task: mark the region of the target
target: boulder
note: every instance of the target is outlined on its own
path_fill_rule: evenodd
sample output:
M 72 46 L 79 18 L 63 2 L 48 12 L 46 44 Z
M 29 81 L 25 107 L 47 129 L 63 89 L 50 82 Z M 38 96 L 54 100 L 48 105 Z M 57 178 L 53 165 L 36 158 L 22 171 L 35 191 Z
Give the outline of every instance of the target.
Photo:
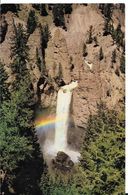
M 52 159 L 52 164 L 54 169 L 55 168 L 61 170 L 62 172 L 71 171 L 74 165 L 73 161 L 71 159 L 67 154 L 62 151 L 60 151 L 56 154 L 58 155 L 54 158 L 56 159 Z

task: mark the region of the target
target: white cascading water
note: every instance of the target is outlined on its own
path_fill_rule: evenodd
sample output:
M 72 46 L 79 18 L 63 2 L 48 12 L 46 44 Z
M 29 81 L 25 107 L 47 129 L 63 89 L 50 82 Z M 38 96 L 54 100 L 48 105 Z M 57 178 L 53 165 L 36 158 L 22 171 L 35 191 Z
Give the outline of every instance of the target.
M 65 150 L 67 147 L 67 135 L 69 120 L 70 105 L 72 96 L 72 90 L 78 86 L 77 81 L 75 82 L 70 83 L 72 84 L 66 85 L 62 87 L 61 88 L 58 93 L 57 100 L 56 118 L 57 120 L 55 126 L 55 148 L 61 150 Z
M 58 151 L 62 151 L 68 154 L 74 162 L 77 162 L 80 156 L 79 152 L 74 151 L 69 149 L 67 143 L 67 137 L 69 121 L 70 113 L 70 107 L 72 96 L 72 92 L 78 85 L 77 81 L 75 81 L 66 86 L 61 87 L 58 93 L 57 100 L 56 116 L 55 131 L 55 139 L 53 144 L 50 143 L 49 140 L 46 140 L 45 145 L 45 151 L 47 151 L 47 154 L 50 154 L 54 156 L 56 155 Z
M 68 127 L 69 123 L 70 107 L 72 97 L 72 93 L 73 89 L 75 89 L 78 85 L 77 81 L 75 81 L 68 85 L 62 86 L 58 93 L 57 100 L 56 118 L 56 119 L 60 119 L 56 121 L 55 128 L 55 140 L 54 145 L 56 150 L 61 151 L 67 152 L 71 157 L 73 154 L 77 157 L 76 158 L 79 156 L 78 153 L 70 150 L 68 150 L 67 139 Z

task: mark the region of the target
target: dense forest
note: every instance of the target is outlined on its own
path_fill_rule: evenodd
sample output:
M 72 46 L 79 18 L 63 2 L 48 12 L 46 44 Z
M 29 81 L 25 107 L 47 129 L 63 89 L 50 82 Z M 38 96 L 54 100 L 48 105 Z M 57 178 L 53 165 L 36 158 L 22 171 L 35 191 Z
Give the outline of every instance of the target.
M 90 114 L 87 121 L 84 126 L 83 141 L 80 147 L 80 155 L 79 162 L 73 165 L 71 169 L 65 169 L 63 163 L 61 169 L 53 166 L 50 167 L 45 160 L 41 151 L 35 131 L 35 123 L 36 111 L 44 109 L 41 103 L 39 87 L 37 91 L 39 99 L 36 98 L 30 72 L 27 65 L 30 64 L 31 54 L 29 53 L 30 47 L 28 43 L 29 38 L 36 28 L 39 28 L 41 45 L 40 50 L 36 47 L 36 59 L 35 63 L 41 73 L 38 84 L 41 82 L 53 83 L 53 79 L 49 75 L 46 65 L 45 56 L 49 41 L 51 37 L 50 29 L 48 24 L 42 25 L 38 20 L 36 12 L 42 17 L 47 17 L 51 9 L 53 22 L 56 27 L 67 31 L 65 20 L 65 14 L 69 15 L 73 12 L 71 4 L 49 4 L 47 8 L 45 4 L 32 4 L 32 9 L 29 11 L 26 24 L 26 28 L 21 24 L 16 25 L 13 20 L 13 26 L 14 32 L 10 42 L 10 57 L 11 61 L 10 66 L 13 77 L 10 84 L 8 81 L 8 74 L 6 70 L 6 66 L 2 59 L 0 62 L 0 155 L 0 162 L 1 168 L 0 172 L 1 184 L 1 194 L 35 195 L 96 195 L 106 195 L 115 194 L 124 195 L 125 163 L 125 125 L 124 98 L 122 101 L 122 107 L 118 110 L 108 108 L 102 100 L 97 103 L 97 110 L 95 114 Z M 116 63 L 118 50 L 121 50 L 120 63 L 120 68 L 116 70 L 116 75 L 125 74 L 125 52 L 124 33 L 122 32 L 120 23 L 116 28 L 113 25 L 111 17 L 114 8 L 113 4 L 99 4 L 97 7 L 103 16 L 105 21 L 103 32 L 103 37 L 111 36 L 117 48 L 112 51 L 111 62 L 111 67 Z M 88 56 L 88 45 L 94 44 L 95 49 L 99 47 L 99 43 L 96 36 L 93 36 L 93 28 L 91 25 L 87 33 L 87 41 L 83 44 L 82 53 L 83 57 Z M 20 9 L 20 5 L 7 4 L 1 5 L 2 17 L 9 11 L 18 15 Z M 64 85 L 61 63 L 59 65 L 58 74 L 54 79 L 59 87 Z M 6 39 L 6 29 L 8 29 L 5 18 L 4 27 L 0 34 L 1 37 L 0 42 L 3 43 Z M 102 62 L 105 57 L 102 45 L 98 51 L 98 60 Z M 74 66 L 72 57 L 70 57 L 70 69 L 72 73 Z M 121 4 L 117 6 L 124 14 L 124 5 Z M 39 54 L 41 49 L 42 56 Z M 54 90 L 52 87 L 50 90 Z

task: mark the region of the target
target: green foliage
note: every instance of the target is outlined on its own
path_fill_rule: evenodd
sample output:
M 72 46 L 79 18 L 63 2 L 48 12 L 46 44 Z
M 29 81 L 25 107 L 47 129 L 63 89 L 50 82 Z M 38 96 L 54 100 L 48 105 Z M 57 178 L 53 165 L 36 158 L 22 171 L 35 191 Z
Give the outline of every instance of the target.
M 26 158 L 32 157 L 31 156 L 33 150 L 32 146 L 29 141 L 25 136 L 20 136 L 19 132 L 17 127 L 13 125 L 8 126 L 8 121 L 3 120 L 5 121 L 0 120 L 0 149 L 1 157 L 0 159 L 1 169 L 7 171 L 8 174 L 13 173 L 14 169 L 15 169 L 18 167 L 18 163 L 22 161 Z M 7 117 L 6 115 L 5 117 Z
M 18 80 L 23 79 L 21 78 L 25 76 L 24 75 L 28 74 L 27 67 L 26 65 L 28 60 L 29 60 L 28 57 L 28 51 L 27 40 L 27 36 L 25 31 L 22 25 L 20 24 L 18 24 L 17 29 L 14 24 L 14 35 L 12 39 L 11 54 L 12 59 L 13 57 L 13 63 L 12 61 L 11 67 L 13 72 L 16 76 L 17 81 Z
M 103 31 L 104 29 L 103 35 L 106 36 L 110 34 L 113 36 L 114 36 L 114 32 L 115 33 L 113 25 L 110 21 L 106 20 L 105 19 L 104 27 Z
M 9 97 L 8 84 L 6 82 L 8 77 L 7 74 L 4 69 L 4 63 L 3 65 L 0 61 L 0 103 L 1 103 L 6 99 Z
M 125 57 L 123 53 L 120 60 L 120 69 L 122 73 L 125 73 Z
M 4 12 L 4 14 L 8 12 L 9 11 L 14 12 L 12 13 L 17 13 L 20 9 L 20 5 L 18 4 L 1 4 L 1 14 L 3 14 Z
M 30 86 L 29 81 L 26 77 L 26 80 L 19 83 L 19 89 L 16 90 L 11 93 L 11 99 L 4 102 L 3 101 L 1 113 L 1 118 L 10 124 L 10 125 L 19 127 L 21 130 L 26 131 L 24 128 L 28 128 L 31 127 L 32 119 L 32 115 L 33 113 L 31 108 L 29 107 L 32 106 L 34 104 L 33 99 L 33 91 L 32 93 Z
M 113 11 L 113 6 L 114 8 L 113 4 L 99 4 L 99 10 L 100 8 L 103 15 L 104 15 L 106 20 L 109 21 L 111 20 Z
M 46 4 L 40 4 L 40 15 L 43 16 L 47 16 L 48 14 L 46 8 Z
M 123 41 L 124 37 L 124 33 L 122 32 L 120 23 L 119 23 L 116 30 L 115 31 L 114 36 L 113 37 L 116 42 L 118 46 L 122 46 L 123 47 L 124 42 Z
M 87 48 L 86 44 L 83 44 L 83 57 L 86 57 L 88 55 Z
M 0 149 L 1 157 L 0 161 L 2 170 L 6 172 L 6 178 L 2 184 L 2 188 L 6 190 L 3 191 L 9 193 L 9 185 L 14 189 L 15 189 L 17 194 L 23 194 L 27 195 L 36 194 L 40 194 L 40 191 L 38 185 L 43 166 L 42 164 L 43 160 L 40 156 L 39 151 L 34 134 L 33 119 L 34 121 L 34 107 L 35 103 L 33 89 L 31 82 L 29 73 L 27 70 L 28 53 L 27 39 L 26 34 L 21 24 L 19 24 L 17 28 L 14 25 L 15 32 L 12 43 L 12 56 L 13 58 L 12 69 L 16 76 L 14 83 L 11 87 L 11 93 L 9 98 L 3 99 L 0 109 Z M 3 75 L 1 83 L 3 87 L 6 79 L 6 75 L 0 65 L 1 74 Z M 2 98 L 4 97 L 2 93 Z M 33 170 L 36 169 L 36 171 Z
M 19 88 L 15 89 L 11 94 L 10 98 L 2 103 L 0 111 L 0 147 L 1 157 L 0 162 L 3 170 L 6 171 L 8 177 L 6 185 L 7 189 L 9 183 L 15 188 L 17 192 L 21 192 L 28 195 L 35 194 L 39 191 L 38 185 L 40 177 L 43 167 L 42 163 L 43 161 L 42 157 L 39 157 L 39 149 L 36 145 L 36 141 L 34 135 L 33 122 L 33 118 L 34 102 L 32 89 L 30 84 L 30 80 L 26 78 L 19 83 Z M 22 189 L 20 186 L 21 183 Z
M 125 145 L 125 139 L 124 118 L 119 117 L 115 111 L 111 111 L 107 110 L 105 106 L 102 103 L 99 107 L 98 114 L 95 116 L 90 117 L 89 122 L 88 120 L 88 125 L 85 131 L 85 137 L 81 153 L 81 165 L 82 169 L 81 170 L 82 178 L 84 177 L 83 181 L 81 185 L 86 186 L 82 188 L 82 194 L 86 194 L 86 189 L 88 192 L 87 194 L 100 194 L 104 195 L 115 194 L 124 194 L 124 179 L 125 157 L 124 151 Z
M 67 14 L 71 14 L 72 10 L 72 4 L 64 4 L 64 13 Z
M 71 182 L 74 182 L 68 179 L 67 182 L 64 182 L 62 178 L 66 176 L 64 174 L 61 179 L 58 179 L 58 177 L 54 175 L 54 176 L 51 177 L 51 176 L 50 172 L 49 174 L 47 169 L 45 166 L 45 171 L 42 176 L 40 184 L 40 187 L 43 195 L 72 195 L 76 194 L 74 195 L 79 195 L 75 185 Z
M 47 48 L 47 44 L 49 40 L 50 36 L 50 32 L 48 24 L 47 24 L 43 26 L 40 25 L 41 39 L 41 44 L 43 49 L 46 49 Z
M 101 46 L 99 53 L 99 60 L 101 61 L 104 57 L 103 51 Z
M 111 34 L 111 35 L 113 39 L 116 43 L 119 48 L 120 46 L 124 48 L 122 49 L 126 49 L 123 47 L 125 47 L 124 38 L 124 33 L 122 32 L 120 22 L 118 25 L 116 29 L 114 29 L 114 27 L 112 23 L 113 22 L 107 21 L 105 21 L 104 31 L 103 35 L 106 36 L 110 34 Z
M 38 10 L 39 12 L 40 10 L 40 15 L 43 16 L 47 16 L 48 14 L 46 8 L 46 4 L 32 4 L 32 7 Z
M 92 32 L 93 28 L 92 25 L 91 25 L 88 32 L 88 37 L 86 42 L 87 44 L 91 44 L 93 40 L 92 36 Z
M 53 13 L 53 22 L 54 22 L 56 26 L 63 26 L 61 27 L 65 28 L 65 24 L 64 13 L 64 5 L 62 4 L 55 4 L 52 11 Z
M 116 63 L 116 51 L 115 49 L 112 53 L 112 59 L 111 57 L 112 63 Z
M 3 102 L 0 109 L 0 149 L 1 157 L 0 161 L 2 170 L 6 171 L 8 176 L 8 182 L 11 183 L 15 176 L 14 172 L 16 168 L 18 168 L 19 164 L 25 160 L 30 158 L 32 154 L 33 150 L 33 146 L 31 138 L 32 130 L 31 131 L 32 123 L 32 115 L 33 113 L 29 106 L 31 98 L 27 85 L 29 83 L 20 83 L 20 88 L 15 91 L 12 92 L 10 97 L 11 98 L 4 101 Z
M 32 34 L 36 28 L 37 24 L 37 19 L 35 15 L 35 11 L 34 10 L 30 10 L 28 17 L 27 24 L 27 30 L 28 34 Z

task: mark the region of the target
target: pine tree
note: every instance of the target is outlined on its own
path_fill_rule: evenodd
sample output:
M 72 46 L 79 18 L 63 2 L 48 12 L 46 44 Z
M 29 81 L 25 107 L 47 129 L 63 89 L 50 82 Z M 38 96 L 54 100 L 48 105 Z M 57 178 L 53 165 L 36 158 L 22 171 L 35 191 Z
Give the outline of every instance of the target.
M 100 62 L 104 57 L 102 47 L 100 48 L 99 57 Z
M 120 69 L 123 74 L 125 74 L 125 57 L 123 53 L 120 60 Z
M 6 82 L 8 77 L 6 72 L 5 71 L 4 66 L 5 65 L 0 62 L 0 103 L 2 104 L 3 101 L 9 98 L 8 84 Z
M 86 44 L 83 44 L 83 57 L 86 57 L 88 55 L 87 51 L 87 47 Z
M 48 24 L 44 25 L 43 27 L 41 26 L 40 25 L 41 37 L 41 43 L 43 48 L 46 49 L 47 48 L 47 44 L 49 40 L 50 36 L 50 33 Z
M 99 4 L 99 10 L 100 8 L 103 15 L 104 15 L 106 20 L 109 22 L 111 19 L 113 11 L 113 4 Z
M 32 4 L 32 7 L 38 10 L 40 10 L 40 4 Z
M 43 16 L 47 16 L 48 14 L 46 8 L 46 4 L 40 4 L 40 15 Z
M 72 10 L 72 4 L 64 4 L 64 13 L 67 14 L 71 14 Z
M 125 123 L 124 112 L 121 112 L 119 116 L 114 110 L 109 111 L 102 103 L 98 109 L 98 113 L 95 115 L 90 117 L 87 124 L 87 128 L 85 130 L 85 137 L 82 148 L 81 153 L 81 168 L 78 170 L 80 171 L 78 179 L 76 181 L 76 185 L 80 185 L 79 190 L 80 194 L 99 194 L 99 195 L 103 194 L 107 195 L 112 194 L 124 194 L 124 190 L 125 162 L 125 155 L 124 151 L 125 147 L 125 134 L 124 125 Z
M 93 40 L 92 35 L 92 27 L 93 29 L 92 25 L 91 25 L 88 32 L 88 37 L 86 42 L 87 44 L 91 44 Z
M 39 54 L 39 52 L 37 48 L 36 49 L 36 63 L 38 67 L 40 72 L 41 72 L 41 77 L 45 75 L 46 75 L 46 69 L 44 61 Z
M 112 24 L 111 25 L 110 21 L 106 20 L 105 19 L 104 27 L 103 31 L 104 29 L 103 36 L 106 36 L 110 34 L 112 35 L 113 33 L 114 28 Z
M 24 75 L 28 74 L 27 66 L 28 56 L 28 51 L 27 40 L 27 36 L 25 31 L 22 25 L 20 23 L 17 27 L 17 29 L 14 25 L 15 28 L 14 35 L 12 39 L 11 53 L 11 57 L 13 60 L 12 64 L 11 65 L 13 73 L 16 75 L 17 80 L 23 79 Z
M 112 59 L 111 57 L 112 63 L 116 63 L 116 51 L 115 49 L 112 53 Z
M 56 26 L 63 26 L 61 27 L 65 28 L 65 24 L 64 13 L 64 5 L 62 4 L 58 4 L 54 5 L 52 12 L 53 12 L 53 22 L 54 22 Z
M 121 28 L 121 24 L 119 23 L 116 30 L 115 35 L 115 39 L 118 46 L 123 46 L 124 33 L 122 32 Z
M 1 11 L 0 9 L 2 15 L 4 12 L 4 14 L 8 12 L 9 11 L 14 12 L 12 13 L 17 13 L 20 9 L 20 5 L 18 4 L 1 4 Z
M 28 17 L 27 24 L 27 30 L 28 34 L 32 34 L 36 28 L 37 26 L 37 19 L 35 15 L 35 11 L 34 10 L 30 10 Z

